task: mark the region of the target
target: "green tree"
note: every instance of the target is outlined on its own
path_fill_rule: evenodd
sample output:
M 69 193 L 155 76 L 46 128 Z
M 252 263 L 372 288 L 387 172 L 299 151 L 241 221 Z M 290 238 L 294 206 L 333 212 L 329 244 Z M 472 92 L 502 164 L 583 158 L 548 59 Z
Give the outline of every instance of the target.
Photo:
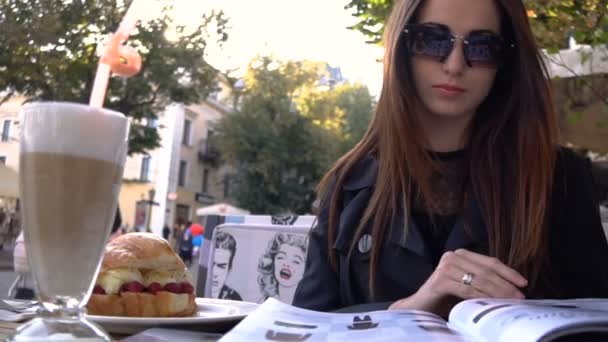
M 608 51 L 605 46 L 608 42 L 608 0 L 539 0 L 527 2 L 532 27 L 541 46 L 547 49 L 551 53 L 555 53 L 562 49 L 567 48 L 569 38 L 573 37 L 578 44 L 590 45 L 594 50 L 584 49 L 579 50 L 581 63 L 594 66 L 608 62 Z M 566 101 L 560 108 L 566 115 L 566 123 L 575 123 L 583 118 L 582 108 L 594 103 L 602 103 L 605 109 L 599 112 L 600 116 L 596 123 L 597 129 L 604 129 L 608 120 L 608 91 L 606 75 L 584 75 L 576 68 L 566 63 L 557 55 L 549 54 L 548 58 L 553 64 L 563 67 L 572 76 L 567 79 L 554 81 L 565 89 Z M 592 66 L 591 70 L 595 70 Z
M 555 52 L 561 48 L 568 48 L 568 37 L 573 36 L 579 44 L 588 44 L 594 46 L 602 45 L 608 43 L 608 0 L 534 0 L 526 3 L 534 32 L 541 46 Z
M 108 0 L 0 0 L 0 100 L 0 104 L 16 94 L 24 96 L 30 100 L 49 100 L 88 103 L 98 61 L 97 46 L 108 34 L 115 31 L 131 1 Z M 203 58 L 208 43 L 220 43 L 227 39 L 226 30 L 227 21 L 222 12 L 205 14 L 197 27 L 187 28 L 173 24 L 169 2 L 165 7 L 157 18 L 145 24 L 139 24 L 127 43 L 138 50 L 142 56 L 142 71 L 137 75 L 128 79 L 112 77 L 109 83 L 105 107 L 119 111 L 134 119 L 130 133 L 130 153 L 140 153 L 159 146 L 159 136 L 154 126 L 141 124 L 153 120 L 170 102 L 194 103 L 203 100 L 214 89 L 216 71 Z M 175 39 L 166 38 L 174 29 L 177 34 Z
M 321 91 L 317 88 L 312 88 L 300 95 L 296 100 L 298 110 L 301 115 L 311 119 L 314 124 L 321 127 L 332 135 L 331 140 L 334 159 L 351 149 L 361 139 L 367 128 L 375 105 L 374 100 L 366 86 L 359 84 L 344 83 L 336 86 L 328 91 Z
M 375 102 L 373 97 L 366 86 L 359 84 L 352 85 L 348 84 L 336 88 L 336 106 L 346 112 L 346 116 L 342 131 L 344 135 L 344 143 L 342 149 L 345 152 L 355 146 L 363 136 L 367 129 L 375 107 Z
M 356 124 L 349 124 L 349 119 L 367 121 L 371 112 L 371 96 L 366 108 L 355 112 L 352 108 L 360 103 L 355 97 L 368 91 L 361 86 L 351 87 L 357 91 L 323 89 L 318 81 L 327 75 L 325 64 L 309 62 L 278 62 L 268 57 L 261 57 L 251 63 L 245 78 L 246 87 L 241 98 L 239 109 L 224 116 L 215 127 L 217 141 L 223 159 L 234 166 L 236 174 L 232 177 L 237 204 L 256 213 L 309 213 L 315 197 L 314 189 L 321 177 L 344 148 L 347 140 L 343 131 L 349 129 L 348 137 L 361 133 Z M 361 116 L 367 109 L 367 118 Z M 344 109 L 336 109 L 341 104 Z
M 531 22 L 534 32 L 542 47 L 554 51 L 560 48 L 567 47 L 567 39 L 571 34 L 575 37 L 578 43 L 596 46 L 608 43 L 608 0 L 525 0 L 531 18 Z M 353 15 L 360 20 L 350 28 L 360 31 L 368 37 L 370 43 L 381 44 L 385 23 L 395 0 L 352 0 L 345 8 L 353 11 Z
M 368 43 L 375 44 L 382 44 L 381 40 L 384 32 L 384 27 L 393 4 L 394 0 L 352 0 L 349 4 L 345 6 L 345 9 L 350 10 L 354 10 L 353 16 L 358 18 L 359 22 L 349 28 L 360 31 L 369 38 Z

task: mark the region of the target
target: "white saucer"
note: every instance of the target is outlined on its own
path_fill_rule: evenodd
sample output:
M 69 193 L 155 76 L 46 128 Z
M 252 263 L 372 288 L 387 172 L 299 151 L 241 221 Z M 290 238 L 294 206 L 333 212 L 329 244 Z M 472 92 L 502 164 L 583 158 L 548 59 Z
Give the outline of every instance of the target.
M 196 298 L 196 302 L 198 309 L 195 315 L 187 317 L 129 317 L 86 315 L 88 319 L 98 324 L 108 332 L 122 334 L 133 334 L 154 327 L 169 326 L 186 329 L 191 326 L 198 330 L 203 330 L 205 327 L 210 328 L 221 323 L 237 322 L 241 320 L 257 308 L 259 304 L 247 302 L 217 299 L 207 298 Z

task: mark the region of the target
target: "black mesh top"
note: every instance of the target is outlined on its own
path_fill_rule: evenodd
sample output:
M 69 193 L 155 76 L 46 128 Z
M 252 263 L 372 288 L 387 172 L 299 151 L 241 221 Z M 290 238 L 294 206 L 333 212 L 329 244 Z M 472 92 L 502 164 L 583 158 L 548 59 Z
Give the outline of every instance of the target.
M 434 173 L 431 177 L 432 196 L 428 202 L 420 196 L 414 196 L 412 204 L 412 216 L 429 247 L 433 262 L 436 267 L 443 253 L 445 243 L 453 227 L 463 213 L 465 200 L 465 192 L 467 173 L 466 154 L 465 150 L 449 152 L 435 152 L 434 155 L 442 167 L 442 171 Z

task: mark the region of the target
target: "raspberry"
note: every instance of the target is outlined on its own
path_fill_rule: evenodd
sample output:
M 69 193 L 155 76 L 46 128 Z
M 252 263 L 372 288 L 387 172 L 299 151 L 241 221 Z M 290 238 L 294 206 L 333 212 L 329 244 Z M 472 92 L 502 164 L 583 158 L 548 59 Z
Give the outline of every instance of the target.
M 182 292 L 181 293 L 191 294 L 194 293 L 194 289 L 192 285 L 186 282 L 182 282 L 184 283 L 181 283 L 182 288 Z
M 165 285 L 164 289 L 169 292 L 177 294 L 182 293 L 182 285 L 179 283 L 169 283 Z
M 95 294 L 104 294 L 105 296 L 106 292 L 101 286 L 98 285 L 94 287 L 93 292 Z
M 145 288 L 144 287 L 141 283 L 137 282 L 130 282 L 122 285 L 120 292 L 134 292 L 136 293 L 143 292 Z
M 163 289 L 163 288 L 159 283 L 155 282 L 153 283 L 152 283 L 148 286 L 147 291 L 153 294 L 156 294 L 156 292 L 164 290 Z

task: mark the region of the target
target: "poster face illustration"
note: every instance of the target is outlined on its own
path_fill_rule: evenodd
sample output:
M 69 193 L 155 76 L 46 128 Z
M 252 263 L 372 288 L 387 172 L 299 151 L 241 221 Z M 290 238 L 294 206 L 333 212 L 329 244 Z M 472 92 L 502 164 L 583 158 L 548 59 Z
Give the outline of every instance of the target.
M 219 232 L 216 237 L 215 242 L 214 259 L 212 269 L 212 297 L 215 298 L 237 300 L 242 300 L 242 298 L 238 292 L 226 284 L 226 280 L 229 273 L 232 270 L 234 257 L 236 252 L 236 241 L 233 236 L 228 233 L 223 232 Z
M 291 287 L 297 285 L 302 278 L 305 264 L 305 253 L 306 247 L 303 242 L 301 247 L 284 244 L 279 247 L 279 251 L 274 258 L 274 272 L 275 278 L 280 286 Z
M 261 303 L 271 296 L 291 305 L 296 288 L 303 276 L 307 249 L 307 235 L 310 227 L 292 226 L 234 225 L 227 224 L 218 228 L 213 242 L 214 256 L 212 264 L 211 277 L 208 282 L 211 287 L 211 298 L 217 298 L 239 300 Z
M 260 286 L 261 295 L 265 298 L 273 297 L 287 303 L 291 303 L 297 286 L 303 275 L 307 248 L 305 237 L 298 234 L 284 233 L 276 233 L 269 242 L 264 254 L 260 257 L 258 265 L 258 282 Z

